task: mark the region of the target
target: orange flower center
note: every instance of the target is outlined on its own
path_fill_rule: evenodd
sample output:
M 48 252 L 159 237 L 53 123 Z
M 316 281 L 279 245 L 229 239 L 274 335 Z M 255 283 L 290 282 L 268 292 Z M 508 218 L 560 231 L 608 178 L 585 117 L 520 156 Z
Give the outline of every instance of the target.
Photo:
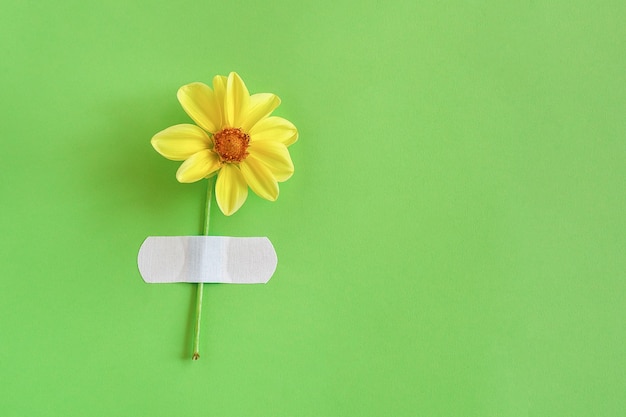
M 214 145 L 214 150 L 220 157 L 223 162 L 240 162 L 246 158 L 248 154 L 247 150 L 250 138 L 249 135 L 243 132 L 238 128 L 225 128 L 213 135 Z

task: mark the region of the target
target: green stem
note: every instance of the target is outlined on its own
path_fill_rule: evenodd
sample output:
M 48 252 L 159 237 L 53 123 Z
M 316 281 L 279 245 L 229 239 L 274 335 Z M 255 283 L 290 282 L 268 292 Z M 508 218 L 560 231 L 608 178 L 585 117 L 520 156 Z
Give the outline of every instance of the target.
M 199 354 L 200 334 L 200 329 L 202 310 L 202 306 L 204 283 L 197 283 L 196 310 L 196 321 L 194 333 L 193 353 L 192 358 L 194 360 L 198 360 L 200 356 Z M 215 175 L 208 179 L 205 214 L 203 231 L 203 235 L 208 236 L 209 234 L 209 222 L 213 188 Z

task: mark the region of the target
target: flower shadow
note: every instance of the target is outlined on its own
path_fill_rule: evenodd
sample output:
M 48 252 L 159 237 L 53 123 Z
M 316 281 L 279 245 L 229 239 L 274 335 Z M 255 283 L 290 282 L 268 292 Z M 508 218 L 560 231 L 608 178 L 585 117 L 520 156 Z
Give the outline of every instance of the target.
M 150 138 L 157 132 L 172 124 L 185 122 L 184 116 L 176 106 L 176 102 L 168 96 L 161 97 L 144 97 L 111 104 L 107 109 L 102 109 L 108 120 L 102 121 L 107 125 L 104 129 L 106 137 L 100 132 L 100 139 L 95 144 L 97 157 L 93 162 L 91 176 L 107 196 L 128 199 L 136 209 L 167 210 L 169 205 L 175 204 L 177 196 L 182 195 L 184 192 L 173 176 L 177 166 L 159 156 L 150 145 Z M 160 106 L 154 103 L 165 103 Z

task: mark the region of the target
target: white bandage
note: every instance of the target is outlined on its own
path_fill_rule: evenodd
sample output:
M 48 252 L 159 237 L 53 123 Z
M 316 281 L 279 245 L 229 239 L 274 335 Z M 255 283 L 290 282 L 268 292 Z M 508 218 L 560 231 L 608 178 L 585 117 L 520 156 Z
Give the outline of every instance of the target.
M 148 237 L 141 246 L 138 256 L 138 267 L 143 280 L 148 283 L 173 283 L 177 282 L 204 283 L 234 283 L 238 284 L 267 283 L 277 267 L 277 256 L 269 238 L 263 237 L 182 236 L 175 237 Z

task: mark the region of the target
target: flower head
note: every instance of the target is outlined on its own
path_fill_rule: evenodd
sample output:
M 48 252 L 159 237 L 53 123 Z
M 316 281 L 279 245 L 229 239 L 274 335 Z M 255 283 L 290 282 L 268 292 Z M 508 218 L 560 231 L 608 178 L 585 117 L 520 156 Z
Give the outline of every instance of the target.
M 184 110 L 196 124 L 181 124 L 170 127 L 156 134 L 151 141 L 155 150 L 168 159 L 183 162 L 175 175 L 179 182 L 190 183 L 217 175 L 215 194 L 218 206 L 225 215 L 230 215 L 237 211 L 246 200 L 249 186 L 259 197 L 275 202 L 279 193 L 278 183 L 288 180 L 295 170 L 287 148 L 297 140 L 298 132 L 295 126 L 284 118 L 269 115 L 280 105 L 280 100 L 275 94 L 265 93 L 250 95 L 243 81 L 236 72 L 231 72 L 228 77 L 217 75 L 213 80 L 213 88 L 198 82 L 183 86 L 178 90 L 177 97 Z

